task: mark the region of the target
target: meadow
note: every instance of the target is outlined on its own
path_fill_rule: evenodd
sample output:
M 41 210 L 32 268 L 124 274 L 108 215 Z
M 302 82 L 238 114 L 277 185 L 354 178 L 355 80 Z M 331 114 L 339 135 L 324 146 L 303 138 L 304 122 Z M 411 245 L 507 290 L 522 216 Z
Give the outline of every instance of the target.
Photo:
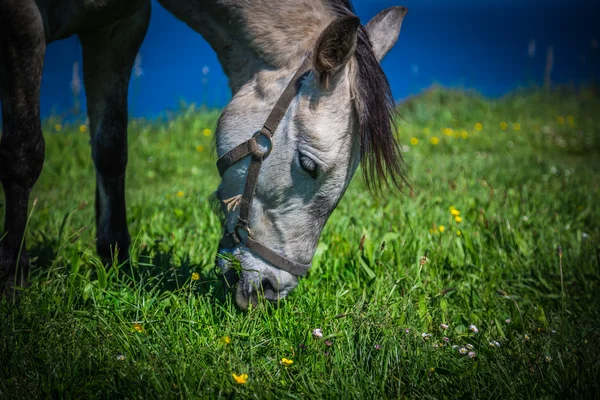
M 244 313 L 236 309 L 213 264 L 221 226 L 209 200 L 219 182 L 211 143 L 218 112 L 187 105 L 157 121 L 132 120 L 129 127 L 128 218 L 132 237 L 131 264 L 103 266 L 94 252 L 94 173 L 89 151 L 87 126 L 49 118 L 44 124 L 47 151 L 44 170 L 33 192 L 27 239 L 33 263 L 30 285 L 15 299 L 0 299 L 0 395 L 1 399 L 53 397 L 80 398 L 504 398 L 593 398 L 600 392 L 600 206 L 600 100 L 593 89 L 515 92 L 494 101 L 473 93 L 434 88 L 400 104 L 397 133 L 403 148 L 409 185 L 400 193 L 371 194 L 358 173 L 324 229 L 310 274 L 288 298 L 277 305 L 261 304 Z

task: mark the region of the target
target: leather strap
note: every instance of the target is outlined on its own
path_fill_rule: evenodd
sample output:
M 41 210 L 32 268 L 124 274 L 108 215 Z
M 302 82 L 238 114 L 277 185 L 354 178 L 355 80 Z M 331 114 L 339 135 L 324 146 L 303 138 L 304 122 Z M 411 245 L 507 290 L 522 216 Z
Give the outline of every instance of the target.
M 240 210 L 238 218 L 238 222 L 233 231 L 225 234 L 219 244 L 219 248 L 230 248 L 242 243 L 257 255 L 282 270 L 296 276 L 305 276 L 311 264 L 303 264 L 289 259 L 277 253 L 253 239 L 249 225 L 249 219 L 253 200 L 262 162 L 269 155 L 273 145 L 272 137 L 301 86 L 301 77 L 310 71 L 311 57 L 308 56 L 292 78 L 277 101 L 262 128 L 250 139 L 242 143 L 219 158 L 217 165 L 221 177 L 228 168 L 248 155 L 252 156 L 247 172 L 243 193 L 240 202 Z M 260 134 L 264 135 L 271 143 L 271 148 L 264 152 L 257 146 L 256 137 Z M 247 233 L 245 240 L 239 236 L 238 229 L 244 229 Z

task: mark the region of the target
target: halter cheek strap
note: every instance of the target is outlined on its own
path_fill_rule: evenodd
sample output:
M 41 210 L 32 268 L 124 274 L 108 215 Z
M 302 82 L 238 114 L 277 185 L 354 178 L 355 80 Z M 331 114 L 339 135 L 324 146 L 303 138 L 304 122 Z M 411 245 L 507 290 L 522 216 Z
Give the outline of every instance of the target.
M 243 244 L 254 253 L 280 269 L 296 276 L 305 276 L 311 265 L 288 259 L 255 240 L 252 236 L 249 224 L 249 218 L 253 199 L 262 163 L 272 150 L 273 146 L 273 136 L 299 89 L 302 82 L 301 78 L 310 71 L 311 57 L 306 57 L 305 61 L 296 72 L 277 101 L 262 128 L 254 134 L 251 138 L 237 146 L 219 158 L 217 162 L 219 173 L 222 177 L 228 168 L 245 157 L 251 156 L 251 160 L 248 168 L 243 192 L 240 202 L 240 210 L 237 223 L 232 231 L 226 232 L 219 244 L 219 248 L 231 248 L 239 244 Z M 269 148 L 264 152 L 259 148 L 256 138 L 260 135 L 264 136 L 269 142 Z M 240 236 L 239 230 L 244 230 L 247 234 L 245 239 Z

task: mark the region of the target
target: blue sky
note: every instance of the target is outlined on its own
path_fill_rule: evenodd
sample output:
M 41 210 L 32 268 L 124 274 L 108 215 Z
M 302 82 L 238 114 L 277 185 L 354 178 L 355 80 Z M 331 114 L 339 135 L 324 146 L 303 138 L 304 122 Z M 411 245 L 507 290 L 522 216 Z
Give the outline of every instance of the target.
M 580 84 L 599 79 L 600 63 L 599 51 L 590 46 L 594 39 L 599 40 L 600 11 L 587 0 L 577 0 L 573 2 L 530 0 L 525 1 L 503 0 L 484 1 L 460 0 L 450 3 L 437 0 L 354 0 L 356 10 L 363 24 L 385 7 L 402 4 L 409 8 L 399 40 L 382 64 L 390 82 L 394 97 L 399 100 L 419 92 L 433 84 L 476 90 L 488 96 L 500 96 L 514 89 L 542 83 L 547 48 L 552 45 L 555 53 L 554 82 Z M 143 76 L 132 81 L 130 89 L 130 113 L 134 116 L 156 117 L 168 109 L 178 109 L 181 100 L 220 108 L 226 104 L 230 96 L 226 78 L 214 52 L 201 36 L 179 21 L 153 0 L 152 21 L 141 49 Z M 69 88 L 74 62 L 81 64 L 81 52 L 76 36 L 48 45 L 42 85 L 42 115 L 67 115 L 74 102 Z M 531 58 L 527 50 L 531 42 L 535 42 L 535 54 Z M 201 72 L 205 66 L 210 71 L 206 77 Z M 82 93 L 79 100 L 84 104 L 85 98 Z

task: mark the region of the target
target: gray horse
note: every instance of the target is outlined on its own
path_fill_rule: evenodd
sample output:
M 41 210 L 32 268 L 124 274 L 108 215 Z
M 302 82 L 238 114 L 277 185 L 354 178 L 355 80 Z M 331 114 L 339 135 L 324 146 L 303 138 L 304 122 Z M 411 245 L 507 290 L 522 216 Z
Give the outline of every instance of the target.
M 255 147 L 226 165 L 217 194 L 224 212 L 224 230 L 237 239 L 220 247 L 220 252 L 234 254 L 242 265 L 235 301 L 244 310 L 261 295 L 272 302 L 284 298 L 298 283 L 299 272 L 284 266 L 310 266 L 323 225 L 340 200 L 361 160 L 367 182 L 374 186 L 386 181 L 399 186 L 402 181 L 402 160 L 393 132 L 393 98 L 379 63 L 396 42 L 406 9 L 398 6 L 381 11 L 365 26 L 361 26 L 348 0 L 158 0 L 167 9 L 202 35 L 216 52 L 229 81 L 233 96 L 219 119 L 216 140 L 218 156 L 228 159 L 241 142 Z M 4 235 L 0 236 L 0 283 L 7 288 L 25 283 L 30 268 L 24 240 L 29 194 L 40 173 L 45 156 L 39 109 L 40 84 L 46 44 L 76 34 L 81 40 L 92 154 L 96 172 L 96 203 L 97 251 L 106 263 L 117 249 L 120 261 L 127 260 L 130 241 L 126 220 L 125 193 L 125 170 L 127 162 L 127 88 L 134 60 L 147 30 L 150 14 L 149 0 L 0 0 L 0 91 L 3 121 L 0 149 L 0 178 L 6 198 Z M 232 270 L 232 263 L 221 258 L 218 263 L 226 275 Z M 278 120 L 272 133 L 265 128 L 275 113 Z M 241 215 L 245 215 L 243 230 L 239 228 Z M 248 140 L 256 130 L 261 138 Z

